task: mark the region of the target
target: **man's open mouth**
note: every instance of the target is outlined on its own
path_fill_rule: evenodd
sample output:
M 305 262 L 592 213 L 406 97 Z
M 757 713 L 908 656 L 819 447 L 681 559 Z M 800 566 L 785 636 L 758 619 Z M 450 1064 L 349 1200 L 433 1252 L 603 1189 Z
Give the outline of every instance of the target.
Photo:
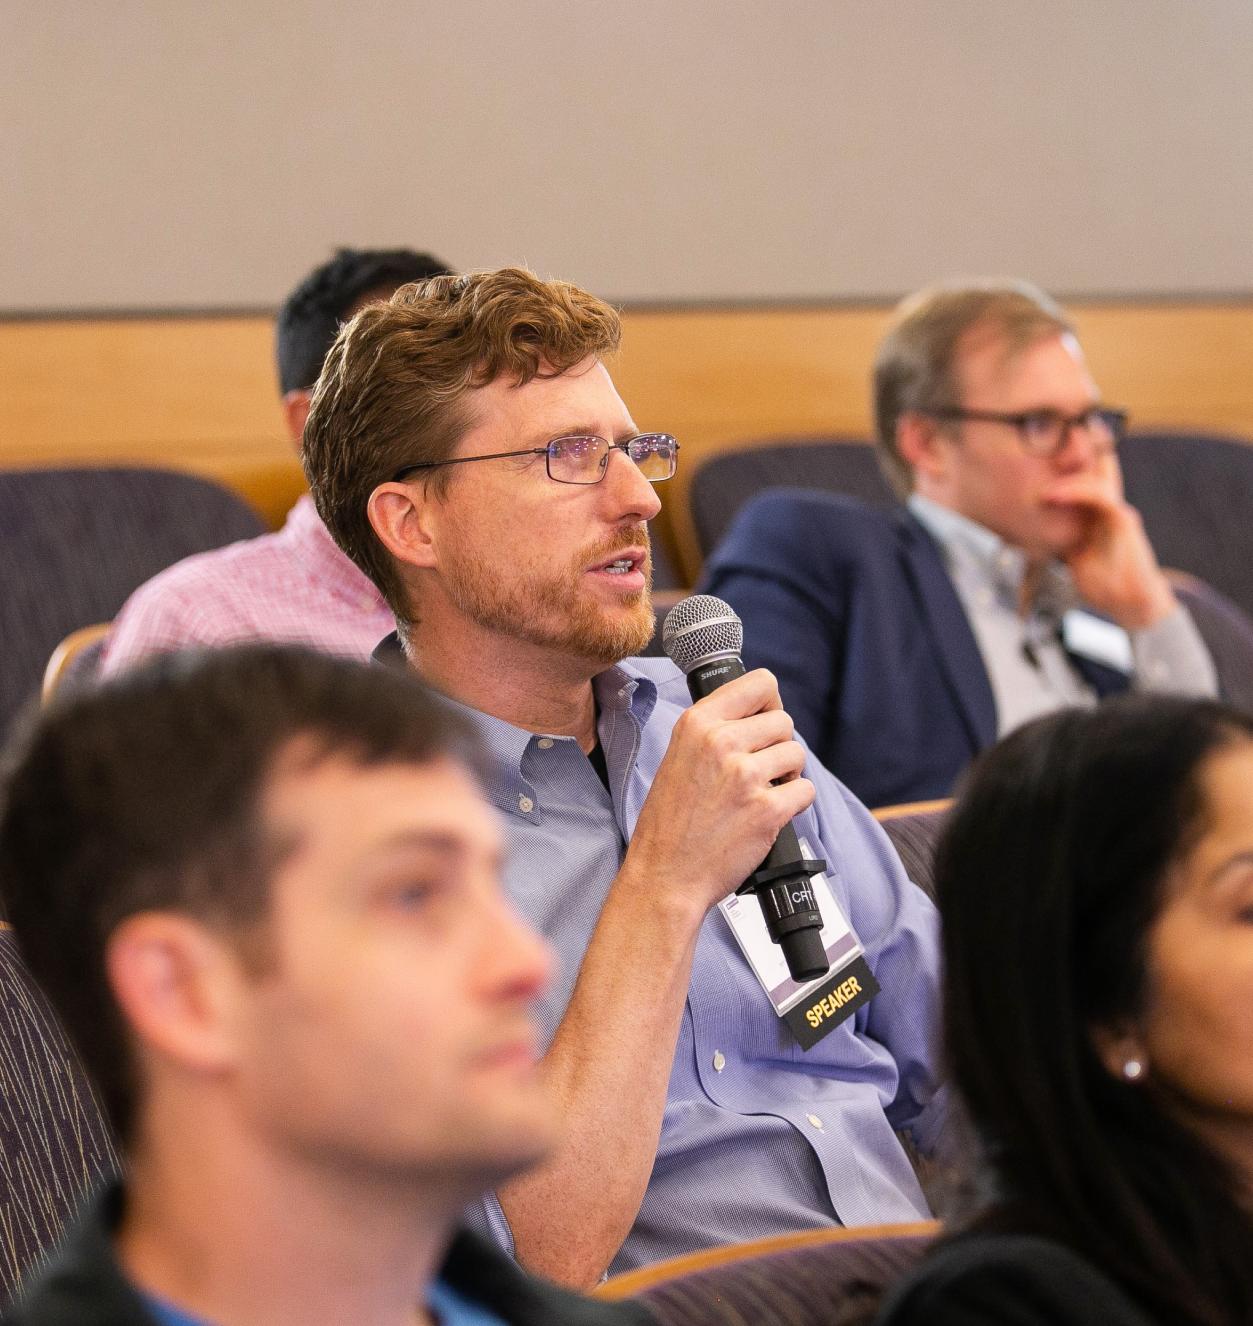
M 633 572 L 642 570 L 647 556 L 642 550 L 634 549 L 627 549 L 604 561 L 589 568 L 593 573 L 603 573 L 611 575 L 627 575 Z

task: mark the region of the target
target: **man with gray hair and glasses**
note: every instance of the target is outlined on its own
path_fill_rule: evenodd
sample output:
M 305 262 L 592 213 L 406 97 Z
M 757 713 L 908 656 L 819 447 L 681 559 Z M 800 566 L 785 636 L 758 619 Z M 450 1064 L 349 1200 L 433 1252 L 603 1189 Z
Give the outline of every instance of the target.
M 1127 416 L 1102 402 L 1069 319 L 1047 295 L 1023 281 L 934 286 L 903 301 L 875 358 L 874 393 L 879 461 L 906 507 L 885 513 L 846 498 L 778 489 L 747 503 L 706 566 L 707 588 L 732 604 L 745 623 L 745 663 L 775 671 L 784 703 L 814 750 L 868 805 L 879 806 L 946 796 L 972 757 L 1005 733 L 1040 714 L 1130 688 L 1200 695 L 1217 694 L 1214 666 L 1194 625 L 1159 566 L 1139 516 L 1124 497 L 1117 453 Z

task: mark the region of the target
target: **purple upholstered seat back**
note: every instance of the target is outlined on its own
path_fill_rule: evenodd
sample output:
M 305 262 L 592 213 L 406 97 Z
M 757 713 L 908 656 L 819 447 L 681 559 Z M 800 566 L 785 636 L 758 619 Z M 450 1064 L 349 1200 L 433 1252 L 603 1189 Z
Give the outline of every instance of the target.
M 121 468 L 0 471 L 0 635 L 5 660 L 0 672 L 0 741 L 16 710 L 37 696 L 46 663 L 56 646 L 76 628 L 112 620 L 132 590 L 183 557 L 265 532 L 263 522 L 241 498 L 219 485 L 183 472 Z
M 3 1166 L 0 1200 L 0 1309 L 13 1297 L 21 1281 L 43 1262 L 86 1195 L 118 1172 L 118 1157 L 96 1096 L 51 1007 L 26 970 L 10 930 L 0 928 L 0 1162 Z

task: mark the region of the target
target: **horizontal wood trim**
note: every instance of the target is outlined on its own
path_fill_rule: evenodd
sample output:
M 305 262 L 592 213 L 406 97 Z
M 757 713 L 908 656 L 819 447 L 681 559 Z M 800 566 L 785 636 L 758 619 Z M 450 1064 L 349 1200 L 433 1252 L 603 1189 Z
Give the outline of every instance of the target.
M 668 1260 L 614 1277 L 596 1288 L 592 1295 L 599 1299 L 618 1300 L 630 1297 L 661 1283 L 713 1268 L 796 1249 L 829 1244 L 876 1241 L 895 1238 L 935 1237 L 942 1228 L 937 1220 L 920 1222 L 841 1228 L 822 1228 L 707 1249 Z
M 872 816 L 881 823 L 913 815 L 938 813 L 949 809 L 953 803 L 951 798 L 936 799 L 891 805 L 870 810 Z
M 0 467 L 71 464 L 142 463 L 187 469 L 219 479 L 241 493 L 274 525 L 303 488 L 303 477 L 284 434 L 274 377 L 271 319 L 266 315 L 0 321 Z M 679 473 L 661 489 L 664 510 L 659 525 L 690 580 L 700 567 L 686 506 L 687 485 L 704 456 L 778 436 L 831 433 L 865 440 L 871 433 L 869 376 L 874 350 L 890 314 L 886 304 L 626 310 L 623 348 L 612 366 L 619 387 L 641 428 L 674 431 L 683 446 Z M 1229 432 L 1253 439 L 1253 300 L 1179 302 L 1138 300 L 1078 304 L 1072 308 L 1093 369 L 1108 400 L 1130 409 L 1135 425 Z
M 47 704 L 55 696 L 65 674 L 78 655 L 104 637 L 111 628 L 111 621 L 89 625 L 73 631 L 61 641 L 53 652 L 45 669 L 41 687 L 41 702 Z
M 0 468 L 133 464 L 186 470 L 218 480 L 241 494 L 275 528 L 306 484 L 284 430 L 273 372 L 273 323 L 269 317 L 123 319 L 42 322 L 0 321 Z

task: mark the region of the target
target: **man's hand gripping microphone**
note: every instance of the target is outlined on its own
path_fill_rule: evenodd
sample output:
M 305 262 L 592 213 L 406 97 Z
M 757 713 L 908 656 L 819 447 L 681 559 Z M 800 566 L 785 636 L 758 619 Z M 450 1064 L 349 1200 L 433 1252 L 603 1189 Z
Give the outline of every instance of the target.
M 804 858 L 794 826 L 790 822 L 781 829 L 767 857 L 735 892 L 755 894 L 761 907 L 771 939 L 781 946 L 791 976 L 800 982 L 825 975 L 829 967 L 820 935 L 822 920 L 810 881 L 813 875 L 825 869 L 825 861 Z M 729 605 L 714 596 L 696 595 L 681 600 L 668 614 L 663 625 L 663 647 L 670 658 L 684 671 L 694 701 L 746 673 L 740 656 L 744 626 Z

